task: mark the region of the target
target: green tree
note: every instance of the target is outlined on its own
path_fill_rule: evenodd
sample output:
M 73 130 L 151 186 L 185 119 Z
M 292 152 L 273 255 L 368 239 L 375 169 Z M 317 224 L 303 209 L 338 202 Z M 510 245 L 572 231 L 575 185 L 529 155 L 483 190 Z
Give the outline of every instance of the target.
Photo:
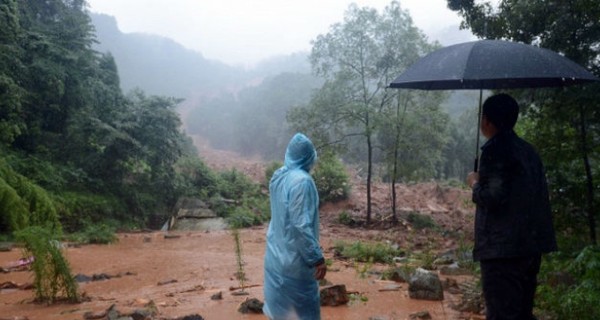
M 373 171 L 374 150 L 376 146 L 375 138 L 378 130 L 378 119 L 397 93 L 395 90 L 385 90 L 388 84 L 421 55 L 433 50 L 433 46 L 426 42 L 426 37 L 414 25 L 408 13 L 402 9 L 399 2 L 393 0 L 381 14 L 371 8 L 360 8 L 354 4 L 350 5 L 345 14 L 344 21 L 331 26 L 328 33 L 321 35 L 314 41 L 310 59 L 314 72 L 319 76 L 324 78 L 326 82 L 312 100 L 308 110 L 296 111 L 287 118 L 294 120 L 297 127 L 309 129 L 312 137 L 326 144 L 337 144 L 358 137 L 362 139 L 366 156 L 367 172 L 367 223 L 371 218 L 371 186 Z
M 528 136 L 538 146 L 546 163 L 550 177 L 557 177 L 551 183 L 557 206 L 566 210 L 561 213 L 568 215 L 572 212 L 581 212 L 576 204 L 585 203 L 585 214 L 591 242 L 597 243 L 596 221 L 598 216 L 597 208 L 595 172 L 599 169 L 595 161 L 598 155 L 599 113 L 600 90 L 595 86 L 572 88 L 561 91 L 545 91 L 536 98 L 534 110 L 527 115 L 534 119 Z M 456 0 L 448 0 L 448 7 L 460 13 L 464 19 L 462 26 L 469 28 L 477 35 L 484 38 L 505 39 L 538 45 L 563 54 L 596 74 L 600 74 L 600 6 L 596 1 L 584 0 L 562 1 L 502 0 L 496 8 L 488 1 L 480 2 Z M 548 153 L 567 148 L 579 157 L 576 161 L 562 152 L 558 158 Z M 572 198 L 562 197 L 564 190 L 573 190 Z M 576 134 L 565 136 L 561 131 L 572 131 Z M 579 220 L 576 214 L 571 220 Z M 574 177 L 585 177 L 583 181 Z

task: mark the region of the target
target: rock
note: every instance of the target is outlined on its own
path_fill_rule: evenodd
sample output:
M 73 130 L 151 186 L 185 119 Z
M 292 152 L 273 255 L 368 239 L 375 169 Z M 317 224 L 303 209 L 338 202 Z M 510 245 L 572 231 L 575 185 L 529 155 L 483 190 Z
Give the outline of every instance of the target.
M 92 281 L 92 278 L 89 276 L 82 274 L 78 274 L 73 278 L 77 281 L 75 282 L 88 282 Z
M 11 251 L 13 247 L 13 243 L 7 242 L 0 242 L 0 252 L 7 252 Z
M 445 255 L 437 258 L 433 261 L 433 265 L 437 266 L 444 265 L 449 265 L 453 263 L 454 262 L 453 258 L 447 255 Z
M 245 314 L 249 313 L 262 314 L 262 310 L 264 303 L 255 298 L 250 298 L 252 299 L 248 299 L 242 303 L 238 309 L 238 312 Z
M 455 262 L 448 266 L 443 266 L 445 267 L 440 268 L 440 274 L 445 275 L 457 276 L 460 275 L 471 275 L 472 273 L 470 269 L 460 267 L 459 264 Z
M 444 299 L 443 291 L 441 282 L 437 274 L 434 273 L 421 268 L 418 268 L 415 272 L 411 277 L 409 281 L 409 297 L 413 299 L 424 300 L 433 300 L 435 301 Z
M 342 305 L 348 303 L 349 299 L 346 289 L 345 285 L 333 285 L 335 286 L 326 287 L 320 290 L 320 302 L 321 306 L 335 306 Z
M 141 310 L 136 310 L 128 316 L 134 320 L 150 320 L 152 319 L 154 314 L 152 311 L 145 309 Z
M 409 281 L 410 275 L 409 275 L 407 270 L 405 269 L 399 268 L 395 268 L 387 277 L 387 279 L 397 282 L 399 282 L 404 283 Z
M 85 320 L 91 320 L 102 319 L 106 319 L 107 315 L 107 311 L 105 309 L 104 311 L 96 312 L 85 312 L 83 316 Z
M 420 312 L 414 313 L 409 315 L 409 319 L 414 320 L 431 320 L 432 318 L 429 312 L 427 311 L 422 311 Z
M 160 286 L 173 283 L 176 283 L 179 282 L 175 279 L 170 279 L 166 280 L 160 281 L 156 284 Z
M 176 320 L 203 320 L 205 319 L 201 316 L 197 314 L 193 314 L 195 315 L 191 315 L 185 316 L 181 318 L 177 318 Z
M 223 291 L 218 291 L 220 292 L 216 293 L 211 296 L 211 300 L 221 300 L 223 299 L 222 292 Z

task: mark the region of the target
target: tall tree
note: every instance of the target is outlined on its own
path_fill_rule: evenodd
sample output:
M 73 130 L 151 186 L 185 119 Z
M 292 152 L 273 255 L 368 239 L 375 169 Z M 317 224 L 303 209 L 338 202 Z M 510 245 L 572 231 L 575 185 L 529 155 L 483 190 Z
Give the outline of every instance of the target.
M 569 208 L 565 212 L 578 212 L 573 206 L 578 207 L 577 203 L 584 203 L 591 242 L 597 244 L 596 227 L 596 220 L 598 216 L 595 191 L 597 183 L 594 178 L 598 168 L 596 159 L 599 154 L 598 136 L 600 132 L 599 113 L 600 89 L 582 87 L 559 91 L 545 91 L 535 98 L 535 108 L 528 115 L 534 118 L 531 139 L 536 142 L 547 163 L 549 174 L 566 185 L 554 185 L 554 193 L 560 194 L 567 190 L 579 190 L 569 194 L 575 198 L 556 197 L 555 201 L 561 207 Z M 449 9 L 460 12 L 464 19 L 462 27 L 469 27 L 477 36 L 485 38 L 500 38 L 538 45 L 558 52 L 600 75 L 600 6 L 597 1 L 587 0 L 553 1 L 518 0 L 501 0 L 496 8 L 488 1 L 476 3 L 469 0 L 447 0 Z M 565 144 L 579 155 L 579 163 L 573 163 L 571 157 L 556 157 L 548 153 L 565 149 Z M 573 179 L 560 179 L 566 175 L 574 177 L 585 176 L 585 182 L 575 185 Z M 570 128 L 576 135 L 564 136 L 564 128 Z M 585 199 L 580 199 L 581 195 L 585 195 Z
M 311 102 L 310 111 L 305 112 L 304 119 L 314 123 L 308 127 L 315 128 L 315 135 L 325 139 L 330 143 L 340 142 L 353 137 L 362 137 L 365 146 L 367 169 L 367 224 L 371 219 L 371 184 L 373 173 L 373 158 L 376 145 L 375 136 L 377 132 L 378 118 L 384 108 L 391 103 L 397 91 L 385 89 L 388 84 L 403 70 L 420 56 L 432 50 L 432 46 L 426 41 L 426 37 L 414 25 L 407 11 L 402 9 L 399 2 L 393 0 L 381 14 L 374 9 L 351 4 L 347 10 L 343 22 L 332 25 L 328 33 L 321 35 L 314 41 L 310 59 L 314 72 L 325 79 L 326 83 Z

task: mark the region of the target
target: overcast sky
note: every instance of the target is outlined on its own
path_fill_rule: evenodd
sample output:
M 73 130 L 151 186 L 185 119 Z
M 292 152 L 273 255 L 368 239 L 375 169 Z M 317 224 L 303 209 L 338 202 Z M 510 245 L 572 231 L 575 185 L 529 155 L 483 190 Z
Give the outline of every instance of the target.
M 310 49 L 310 41 L 315 39 L 317 35 L 327 33 L 331 24 L 342 21 L 345 11 L 350 3 L 354 2 L 361 6 L 376 8 L 380 13 L 392 0 L 305 0 L 301 1 L 279 0 L 88 0 L 91 12 L 108 14 L 115 17 L 120 30 L 125 33 L 138 32 L 154 34 L 168 37 L 189 48 L 201 52 L 206 58 L 218 60 L 233 65 L 250 66 L 267 57 Z M 452 26 L 457 27 L 461 20 L 457 14 L 447 9 L 446 0 L 400 0 L 401 7 L 410 13 L 416 26 L 422 30 L 433 40 L 440 40 L 447 45 L 448 39 L 434 39 L 440 36 L 442 30 Z

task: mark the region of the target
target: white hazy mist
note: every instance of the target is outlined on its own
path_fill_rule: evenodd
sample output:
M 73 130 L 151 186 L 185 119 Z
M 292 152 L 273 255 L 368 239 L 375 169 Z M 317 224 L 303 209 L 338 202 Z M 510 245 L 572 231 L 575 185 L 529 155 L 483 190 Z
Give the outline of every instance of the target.
M 310 50 L 311 46 L 310 42 L 320 34 L 326 34 L 332 24 L 343 21 L 344 13 L 352 1 L 361 7 L 365 6 L 377 9 L 380 13 L 392 0 L 308 0 L 300 1 L 278 0 L 88 0 L 90 12 L 107 14 L 115 17 L 121 31 L 127 33 L 147 33 L 171 38 L 186 47 L 198 51 L 206 58 L 220 61 L 232 65 L 249 67 L 268 57 Z M 446 0 L 400 0 L 401 8 L 409 11 L 415 25 L 419 28 L 431 39 L 446 45 L 475 39 L 469 31 L 457 31 L 461 20 L 458 14 L 448 9 Z

